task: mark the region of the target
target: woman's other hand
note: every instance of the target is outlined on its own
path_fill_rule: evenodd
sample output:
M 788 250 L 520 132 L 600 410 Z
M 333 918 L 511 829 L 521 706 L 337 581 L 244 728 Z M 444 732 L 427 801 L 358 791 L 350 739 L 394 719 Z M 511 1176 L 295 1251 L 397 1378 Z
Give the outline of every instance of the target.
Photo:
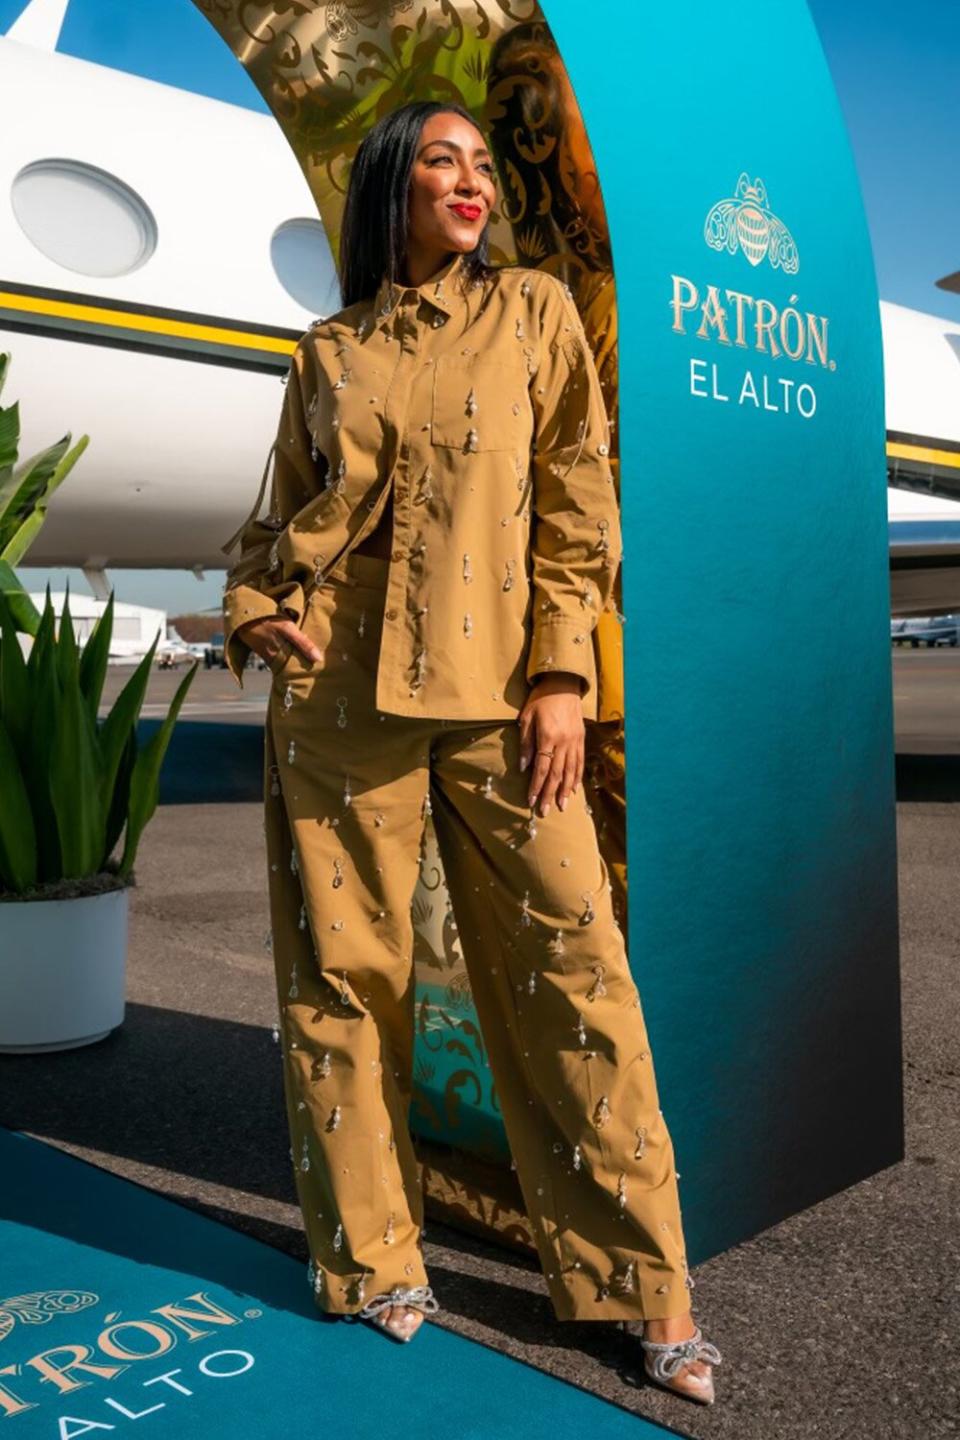
M 538 678 L 517 718 L 521 729 L 520 769 L 525 770 L 532 765 L 527 803 L 534 807 L 539 798 L 542 816 L 547 814 L 555 797 L 562 812 L 569 794 L 574 793 L 582 778 L 584 762 L 584 725 L 581 701 L 582 685 L 578 676 L 562 671 Z
M 268 665 L 285 654 L 285 644 L 293 646 L 310 662 L 322 663 L 323 653 L 290 618 L 266 616 L 249 621 L 237 628 L 236 634 L 242 638 L 243 642 Z

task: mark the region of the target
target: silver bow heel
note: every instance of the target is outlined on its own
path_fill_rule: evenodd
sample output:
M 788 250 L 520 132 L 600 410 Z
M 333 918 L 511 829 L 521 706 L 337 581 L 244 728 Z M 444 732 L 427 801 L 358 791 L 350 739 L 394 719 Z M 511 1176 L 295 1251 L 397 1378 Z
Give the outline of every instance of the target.
M 401 1342 L 408 1342 L 421 1326 L 422 1322 L 418 1322 L 414 1329 L 410 1329 L 411 1319 L 409 1315 L 397 1320 L 377 1319 L 395 1306 L 401 1305 L 425 1314 L 436 1312 L 440 1307 L 429 1285 L 406 1287 L 398 1284 L 389 1292 L 383 1292 L 373 1297 L 357 1314 L 360 1319 L 373 1322 L 378 1328 Z
M 693 1361 L 702 1361 L 711 1366 L 721 1364 L 722 1357 L 716 1346 L 704 1340 L 698 1325 L 693 1336 L 680 1341 L 670 1343 L 654 1342 L 641 1337 L 640 1343 L 644 1350 L 644 1372 L 647 1377 L 673 1393 L 680 1394 L 699 1403 L 713 1404 L 715 1397 L 712 1373 L 701 1375 L 689 1371 L 678 1384 L 677 1378 L 682 1368 Z

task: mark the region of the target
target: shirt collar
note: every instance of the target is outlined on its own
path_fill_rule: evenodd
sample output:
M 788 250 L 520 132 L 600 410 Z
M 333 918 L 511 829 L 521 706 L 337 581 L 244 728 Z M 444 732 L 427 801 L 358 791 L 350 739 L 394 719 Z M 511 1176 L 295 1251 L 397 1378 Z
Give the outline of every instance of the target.
M 463 276 L 463 253 L 458 251 L 453 253 L 444 266 L 420 286 L 406 286 L 389 280 L 386 276 L 382 279 L 374 300 L 374 323 L 389 322 L 397 306 L 403 297 L 415 291 L 419 297 L 447 315 L 452 315 L 461 301 Z

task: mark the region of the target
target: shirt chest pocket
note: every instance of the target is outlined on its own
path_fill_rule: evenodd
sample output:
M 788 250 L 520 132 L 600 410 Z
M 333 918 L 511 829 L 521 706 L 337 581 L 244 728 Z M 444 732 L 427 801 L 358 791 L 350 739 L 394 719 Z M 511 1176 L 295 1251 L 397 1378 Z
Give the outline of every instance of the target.
M 532 435 L 532 415 L 526 370 L 517 356 L 511 359 L 494 355 L 439 355 L 434 366 L 430 421 L 431 444 L 469 453 L 504 450 L 522 451 L 529 449 Z

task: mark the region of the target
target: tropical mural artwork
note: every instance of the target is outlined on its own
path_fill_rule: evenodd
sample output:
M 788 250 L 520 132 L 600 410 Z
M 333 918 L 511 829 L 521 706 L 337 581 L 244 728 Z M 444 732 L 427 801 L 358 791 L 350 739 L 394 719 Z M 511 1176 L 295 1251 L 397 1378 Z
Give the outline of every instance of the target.
M 490 259 L 550 270 L 570 285 L 593 350 L 611 424 L 613 477 L 619 488 L 616 302 L 609 236 L 597 172 L 581 114 L 550 30 L 537 6 L 514 0 L 193 0 L 253 78 L 302 166 L 335 258 L 351 161 L 360 142 L 381 115 L 410 100 L 451 100 L 471 111 L 497 159 L 499 200 L 490 223 Z M 411 1117 L 428 1205 L 450 1221 L 534 1251 L 457 936 L 457 923 L 482 934 L 488 919 L 479 894 L 475 913 L 453 915 L 434 832 L 428 815 L 414 906 L 417 1036 L 415 1097 Z M 613 893 L 615 914 L 626 934 L 625 795 L 621 584 L 594 631 L 599 695 L 599 720 L 587 724 L 585 783 Z

